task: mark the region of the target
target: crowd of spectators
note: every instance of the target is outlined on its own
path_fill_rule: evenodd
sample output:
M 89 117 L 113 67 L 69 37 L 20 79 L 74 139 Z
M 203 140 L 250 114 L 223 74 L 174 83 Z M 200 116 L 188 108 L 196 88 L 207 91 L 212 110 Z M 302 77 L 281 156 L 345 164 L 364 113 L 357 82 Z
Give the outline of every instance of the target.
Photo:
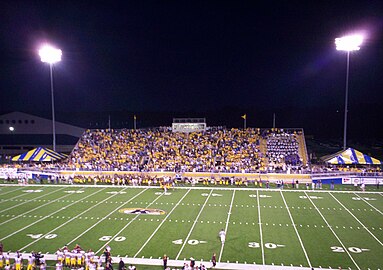
M 299 143 L 297 138 L 298 134 L 294 131 L 288 131 L 281 129 L 272 129 L 265 135 L 267 146 L 266 156 L 268 159 L 269 163 L 280 164 L 284 164 L 288 165 L 297 166 L 302 165 L 302 159 L 299 155 Z
M 162 127 L 154 129 L 86 130 L 82 136 L 68 158 L 60 162 L 50 163 L 5 163 L 0 165 L 0 169 L 10 167 L 17 169 L 24 169 L 40 171 L 83 170 L 98 171 L 131 171 L 137 174 L 113 178 L 108 176 L 98 177 L 77 177 L 71 176 L 55 181 L 84 183 L 89 182 L 109 182 L 134 184 L 151 183 L 150 176 L 143 176 L 138 174 L 150 172 L 171 172 L 175 173 L 194 172 L 225 173 L 299 173 L 328 173 L 351 172 L 362 174 L 381 173 L 380 167 L 353 166 L 341 166 L 320 164 L 314 165 L 303 164 L 303 158 L 300 154 L 301 131 L 288 129 L 227 129 L 223 127 L 212 127 L 203 132 L 181 133 L 172 132 L 171 127 Z
M 123 130 L 87 130 L 81 138 L 70 156 L 67 166 L 72 169 L 91 170 L 108 170 L 141 171 L 145 172 L 156 171 L 189 172 L 255 172 L 264 166 L 264 161 L 259 153 L 259 130 L 255 129 L 213 129 L 202 132 L 184 133 L 175 133 L 166 127 L 157 129 Z

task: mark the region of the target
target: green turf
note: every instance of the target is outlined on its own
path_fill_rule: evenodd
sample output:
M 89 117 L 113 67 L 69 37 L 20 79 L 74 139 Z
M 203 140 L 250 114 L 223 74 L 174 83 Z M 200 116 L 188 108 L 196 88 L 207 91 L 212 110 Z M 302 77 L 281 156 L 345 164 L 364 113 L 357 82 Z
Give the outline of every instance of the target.
M 107 244 L 111 247 L 113 256 L 122 256 L 159 259 L 165 253 L 172 259 L 184 260 L 193 256 L 198 261 L 209 261 L 214 252 L 222 262 L 275 265 L 288 265 L 321 268 L 382 269 L 383 261 L 383 193 L 326 192 L 300 190 L 296 191 L 256 189 L 192 189 L 188 187 L 172 190 L 166 195 L 158 188 L 95 187 L 65 186 L 32 186 L 22 187 L 0 186 L 0 238 L 5 250 L 38 251 L 53 253 L 60 247 L 68 243 L 71 248 L 77 243 L 85 249 L 91 248 L 99 254 Z M 125 208 L 137 208 L 160 209 L 166 212 L 162 215 L 134 215 L 122 213 L 118 211 Z M 227 230 L 227 237 L 223 250 L 217 234 L 222 229 Z M 161 269 L 158 267 L 147 267 L 147 269 Z

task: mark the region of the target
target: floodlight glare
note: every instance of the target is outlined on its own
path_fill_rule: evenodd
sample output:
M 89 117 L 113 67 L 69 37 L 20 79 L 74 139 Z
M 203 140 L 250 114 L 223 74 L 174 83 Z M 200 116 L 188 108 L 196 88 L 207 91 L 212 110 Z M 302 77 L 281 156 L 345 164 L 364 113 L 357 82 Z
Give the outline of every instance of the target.
M 338 50 L 350 52 L 351 51 L 359 50 L 362 43 L 363 43 L 363 39 L 364 39 L 362 35 L 349 35 L 351 36 L 347 36 L 335 39 L 336 49 Z
M 40 49 L 39 52 L 39 56 L 41 57 L 41 61 L 44 62 L 51 64 L 61 61 L 62 52 L 60 49 L 56 49 L 48 45 L 46 45 Z
M 15 129 L 14 127 L 10 126 L 9 129 L 12 133 Z

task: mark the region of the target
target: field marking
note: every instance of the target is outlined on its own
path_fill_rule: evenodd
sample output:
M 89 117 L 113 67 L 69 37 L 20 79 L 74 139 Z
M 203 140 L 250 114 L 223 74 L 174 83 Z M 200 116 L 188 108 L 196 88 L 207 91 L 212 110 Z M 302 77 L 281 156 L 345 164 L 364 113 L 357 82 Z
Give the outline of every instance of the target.
M 89 208 L 78 214 L 64 223 L 57 227 L 47 233 L 46 233 L 41 237 L 31 242 L 25 246 L 21 248 L 18 249 L 20 250 L 24 250 L 28 247 L 37 242 L 43 239 L 44 239 L 45 236 L 50 234 L 53 232 L 54 232 L 72 221 L 78 217 L 82 215 L 92 209 L 104 202 L 117 195 L 118 194 L 113 194 L 113 195 L 108 197 Z
M 138 254 L 142 251 L 147 244 L 153 237 L 163 224 L 171 214 L 181 202 L 187 195 L 191 190 L 191 187 L 176 204 L 172 209 L 166 216 L 158 226 L 156 229 L 147 240 L 136 253 L 133 257 L 134 258 L 136 258 Z
M 0 213 L 4 212 L 24 204 L 31 202 L 33 202 L 33 201 L 45 196 L 51 195 L 51 194 L 59 191 L 64 189 L 66 188 L 60 188 L 62 189 L 55 190 L 52 192 L 45 194 L 42 195 L 30 200 L 26 200 L 25 202 L 12 206 L 0 211 Z M 27 212 L 26 212 L 22 214 L 28 213 L 32 211 L 40 208 L 41 207 L 45 206 L 47 204 L 45 204 L 41 206 L 33 209 Z M 61 197 L 60 199 L 64 197 L 66 196 Z
M 326 219 L 320 211 L 318 207 L 315 204 L 311 198 L 309 198 L 309 199 L 312 204 L 324 221 L 329 229 L 330 229 L 333 234 L 342 246 L 345 251 L 348 255 L 354 264 L 359 270 L 361 269 L 351 255 L 348 250 L 340 239 L 335 232 Z M 307 195 L 305 191 L 304 193 Z
M 107 215 L 103 217 L 98 221 L 86 230 L 79 235 L 77 236 L 69 242 L 66 244 L 69 245 L 78 239 L 83 235 L 99 224 L 101 222 L 111 215 L 116 211 L 122 207 L 126 204 L 130 202 L 134 199 L 140 195 L 145 191 L 149 189 L 145 189 L 135 195 L 127 201 L 121 205 L 120 205 L 114 210 Z
M 45 207 L 45 206 L 50 204 L 56 202 L 61 199 L 71 195 L 72 194 L 67 194 L 57 199 L 53 200 L 51 202 L 44 204 L 41 205 L 28 211 L 18 215 L 1 223 L 0 224 L 1 225 L 5 224 L 13 220 L 23 216 L 40 208 Z M 53 193 L 64 189 L 60 189 L 53 192 L 37 197 L 36 199 L 41 197 L 44 196 L 49 195 Z M 11 209 L 14 207 L 6 209 L 7 210 Z M 18 204 L 20 205 L 24 204 L 23 202 L 22 204 Z M 17 204 L 16 206 L 18 206 Z M 48 217 L 47 215 L 46 217 Z
M 138 214 L 130 221 L 109 240 L 103 245 L 102 244 L 101 248 L 96 251 L 95 254 L 97 254 L 112 241 L 124 230 L 134 221 L 139 217 L 142 215 L 140 214 Z M 158 199 L 162 197 L 165 193 L 164 191 L 161 195 L 156 197 L 151 203 L 147 205 L 144 209 L 146 209 L 156 202 Z
M 352 214 L 350 210 L 345 207 L 337 198 L 330 193 L 329 194 L 346 210 L 346 212 L 347 210 L 349 214 L 354 217 L 354 219 L 358 221 L 367 232 L 382 246 L 383 246 L 383 243 L 373 234 L 372 233 L 357 217 L 353 214 Z
M 24 196 L 29 195 L 31 194 L 26 192 L 22 194 L 21 194 L 10 199 L 5 199 L 0 201 L 0 203 L 1 203 L 14 200 L 14 199 Z M 3 195 L 2 193 L 1 195 Z
M 55 214 L 63 210 L 64 210 L 72 205 L 77 203 L 84 199 L 93 195 L 103 190 L 104 189 L 100 189 L 100 190 L 76 201 L 75 202 L 65 206 L 66 207 L 61 208 L 50 214 L 41 219 L 38 220 L 16 231 L 12 233 L 1 239 L 0 240 L 1 241 L 3 241 L 5 239 L 9 238 L 9 237 L 14 235 L 37 223 L 38 223 Z M 69 194 L 67 195 L 72 195 L 70 194 Z
M 286 201 L 282 192 L 282 190 L 280 190 L 280 193 L 281 195 L 287 210 L 289 216 L 292 223 L 292 225 L 295 231 L 299 241 L 302 249 L 307 260 L 308 264 L 310 268 L 312 267 L 311 263 L 305 248 L 303 244 L 302 240 L 296 227 L 296 225 L 294 221 L 288 206 Z
M 227 190 L 231 191 L 235 190 L 246 191 L 253 191 L 257 190 L 271 192 L 278 192 L 281 190 L 277 188 L 272 188 L 268 189 L 264 188 L 248 187 L 226 187 L 214 186 L 212 185 L 207 187 L 199 186 L 192 187 L 193 189 L 198 190 L 223 190 L 227 191 Z M 288 189 L 283 189 L 284 192 L 298 192 L 321 193 L 349 193 L 349 194 L 357 192 L 363 194 L 378 194 L 383 196 L 383 192 L 377 191 L 365 191 L 345 190 L 317 190 L 295 189 L 294 190 Z M 121 189 L 126 187 L 140 189 L 142 188 L 159 189 L 159 186 L 127 186 L 109 185 L 106 187 L 121 188 Z M 76 184 L 72 185 L 67 186 L 78 187 L 101 188 L 105 188 L 105 185 Z M 28 184 L 29 187 L 52 187 L 54 184 Z M 178 186 L 174 189 L 187 189 L 191 188 L 191 186 Z M 0 186 L 15 186 L 19 187 L 19 184 L 0 184 Z
M 0 194 L 1 196 L 6 195 L 13 192 L 17 191 L 24 188 L 26 186 L 24 186 L 17 189 L 13 189 L 7 192 L 3 193 Z M 15 197 L 13 198 L 16 198 L 27 195 L 29 193 L 24 193 L 26 194 L 22 194 Z M 10 200 L 12 199 L 4 199 L 3 201 L 3 198 L 0 202 L 0 203 L 5 202 Z
M 225 231 L 225 235 L 227 234 L 227 230 L 228 228 L 229 222 L 231 215 L 232 208 L 235 195 L 235 191 L 234 189 L 231 201 L 229 210 L 228 215 L 226 222 Z M 222 255 L 224 248 L 225 242 L 223 242 L 221 246 L 220 255 L 219 253 L 218 263 L 222 262 L 221 261 Z
M 368 205 L 374 209 L 382 215 L 383 215 L 383 212 L 382 212 L 371 204 L 369 202 L 359 195 L 355 193 L 355 195 L 361 198 L 362 200 L 363 201 L 368 204 Z
M 197 221 L 203 210 L 213 191 L 213 189 L 211 189 L 209 195 L 206 199 L 197 216 L 194 221 L 192 226 L 181 248 L 176 257 L 176 259 L 177 261 L 179 257 L 185 246 L 188 241 L 191 234 L 194 228 L 197 223 Z
M 260 240 L 261 244 L 262 260 L 262 264 L 265 265 L 265 259 L 264 250 L 263 237 L 262 228 L 261 215 L 260 204 L 259 193 L 257 189 L 257 196 L 258 212 L 258 219 L 260 230 Z

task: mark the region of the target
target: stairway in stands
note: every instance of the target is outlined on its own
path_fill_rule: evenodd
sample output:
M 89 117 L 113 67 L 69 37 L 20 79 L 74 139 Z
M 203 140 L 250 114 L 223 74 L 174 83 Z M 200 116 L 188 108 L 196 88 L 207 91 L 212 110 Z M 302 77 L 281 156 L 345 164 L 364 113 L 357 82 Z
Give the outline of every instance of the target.
M 302 129 L 302 133 L 297 136 L 298 138 L 299 147 L 298 152 L 299 150 L 299 155 L 302 159 L 302 161 L 304 165 L 308 164 L 308 157 L 306 144 L 303 130 Z

